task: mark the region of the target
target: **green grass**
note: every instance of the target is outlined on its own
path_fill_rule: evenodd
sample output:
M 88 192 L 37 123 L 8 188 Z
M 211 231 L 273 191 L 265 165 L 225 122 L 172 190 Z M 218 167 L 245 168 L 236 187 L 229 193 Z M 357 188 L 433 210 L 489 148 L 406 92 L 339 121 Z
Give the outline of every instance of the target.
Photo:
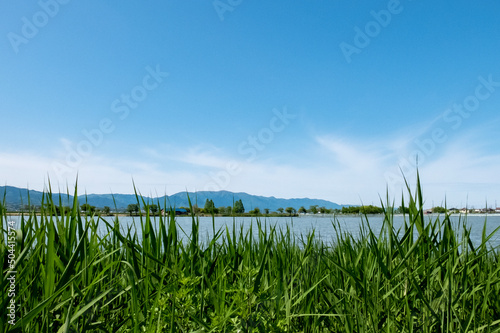
M 246 231 L 241 228 L 214 230 L 214 237 L 205 243 L 200 240 L 198 219 L 192 215 L 192 234 L 182 241 L 173 215 L 154 219 L 147 214 L 140 217 L 140 234 L 132 226 L 123 231 L 117 218 L 110 224 L 98 216 L 82 217 L 78 212 L 78 202 L 63 217 L 52 214 L 60 203 L 51 202 L 51 194 L 45 194 L 42 215 L 31 213 L 22 217 L 20 231 L 16 243 L 16 326 L 9 325 L 4 310 L 0 319 L 0 332 L 341 332 L 500 332 L 500 251 L 488 245 L 489 236 L 484 231 L 482 244 L 474 246 L 464 219 L 459 230 L 453 228 L 448 214 L 429 222 L 423 215 L 421 189 L 417 179 L 417 191 L 404 206 L 411 207 L 401 230 L 394 230 L 391 205 L 384 203 L 385 215 L 384 225 L 379 235 L 372 232 L 367 217 L 363 218 L 360 235 L 355 237 L 342 231 L 337 221 L 332 221 L 337 240 L 328 244 L 320 241 L 313 233 L 295 236 L 289 228 L 281 229 L 257 221 Z M 8 306 L 7 223 L 4 201 L 0 208 L 3 231 L 0 236 L 1 290 L 0 302 L 3 310 Z M 147 206 L 141 197 L 137 196 L 138 203 Z M 107 231 L 98 233 L 98 226 Z

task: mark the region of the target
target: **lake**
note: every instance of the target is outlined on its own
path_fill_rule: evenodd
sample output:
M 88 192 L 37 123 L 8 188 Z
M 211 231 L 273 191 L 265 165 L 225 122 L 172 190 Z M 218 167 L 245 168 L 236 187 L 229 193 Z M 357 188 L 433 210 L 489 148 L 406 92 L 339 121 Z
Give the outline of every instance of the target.
M 296 235 L 306 234 L 314 229 L 316 237 L 321 239 L 327 243 L 331 243 L 334 239 L 335 235 L 335 231 L 332 225 L 333 217 L 319 217 L 310 216 L 290 217 L 259 217 L 261 224 L 274 225 L 279 229 L 285 229 L 288 225 L 291 231 Z M 496 228 L 500 226 L 500 214 L 484 215 L 467 215 L 467 224 L 471 229 L 471 238 L 474 244 L 480 244 L 482 236 L 483 226 L 486 218 L 487 224 L 487 234 L 493 232 Z M 250 225 L 254 224 L 254 235 L 257 235 L 256 218 L 246 217 L 215 217 L 214 223 L 216 231 L 227 226 L 231 232 L 233 225 L 233 221 L 237 229 L 242 227 L 245 231 L 249 229 Z M 360 216 L 345 216 L 339 215 L 337 219 L 342 232 L 346 232 L 351 234 L 355 237 L 359 235 L 361 220 Z M 213 232 L 212 217 L 199 217 L 200 223 L 199 228 L 201 241 L 211 239 Z M 176 220 L 181 238 L 187 237 L 191 232 L 191 217 L 182 216 L 178 216 Z M 380 232 L 383 221 L 383 215 L 368 216 L 368 218 L 371 228 L 376 233 Z M 123 229 L 135 223 L 140 227 L 140 218 L 136 217 L 120 217 L 119 220 Z M 402 215 L 394 215 L 394 227 L 397 231 L 404 223 L 404 219 Z M 496 247 L 500 245 L 500 231 L 490 239 L 489 245 Z M 464 219 L 466 216 L 452 215 L 451 218 L 454 225 L 457 226 L 459 219 Z M 19 216 L 8 217 L 8 221 L 15 221 L 17 226 L 20 220 Z M 425 219 L 434 220 L 439 216 L 437 214 L 426 215 Z M 105 217 L 107 221 L 112 222 L 115 217 Z M 140 228 L 138 228 L 138 233 L 140 238 Z M 104 223 L 101 228 L 104 232 Z
M 302 216 L 293 218 L 285 217 L 259 218 L 262 224 L 267 223 L 267 225 L 276 225 L 277 229 L 289 226 L 292 232 L 296 235 L 306 234 L 310 232 L 314 229 L 317 237 L 328 243 L 332 242 L 336 236 L 335 230 L 332 225 L 333 217 Z M 469 215 L 467 218 L 467 224 L 471 229 L 471 238 L 474 244 L 480 244 L 485 218 L 487 222 L 487 234 L 493 232 L 496 228 L 500 226 L 500 215 Z M 356 237 L 360 233 L 361 219 L 359 216 L 337 216 L 337 220 L 342 230 L 340 231 L 349 233 Z M 210 238 L 213 234 L 212 217 L 200 217 L 200 239 L 205 239 Z M 254 223 L 254 235 L 258 233 L 255 227 L 256 219 L 247 217 L 239 217 L 234 219 L 236 228 L 243 226 L 243 230 L 248 230 L 251 224 Z M 380 232 L 384 218 L 381 214 L 368 217 L 371 228 L 376 233 Z M 230 231 L 233 225 L 233 217 L 215 217 L 215 229 L 223 228 L 227 225 Z M 188 236 L 191 231 L 191 218 L 187 217 L 177 217 L 178 226 L 182 228 Z M 394 217 L 394 227 L 396 230 L 404 225 L 404 218 L 401 214 Z M 500 246 L 500 231 L 490 240 L 490 245 L 495 246 Z M 452 223 L 457 226 L 460 218 L 463 220 L 464 216 L 452 215 Z M 437 215 L 427 215 L 426 218 L 434 220 L 439 216 Z

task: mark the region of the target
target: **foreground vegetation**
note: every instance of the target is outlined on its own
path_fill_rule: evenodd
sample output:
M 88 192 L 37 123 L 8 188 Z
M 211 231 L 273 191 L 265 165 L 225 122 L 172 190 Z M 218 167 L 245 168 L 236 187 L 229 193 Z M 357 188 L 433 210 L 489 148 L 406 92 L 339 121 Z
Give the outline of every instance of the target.
M 289 228 L 282 230 L 258 221 L 247 231 L 233 227 L 214 231 L 214 237 L 207 241 L 200 241 L 198 217 L 192 215 L 192 234 L 182 242 L 174 216 L 153 218 L 147 213 L 140 218 L 140 233 L 132 227 L 122 228 L 117 217 L 112 224 L 97 216 L 86 217 L 79 214 L 78 201 L 61 217 L 53 214 L 58 204 L 51 201 L 52 195 L 45 195 L 42 214 L 25 214 L 15 237 L 15 263 L 9 266 L 8 258 L 12 251 L 4 205 L 0 205 L 3 230 L 0 236 L 1 304 L 0 332 L 238 332 L 498 332 L 500 328 L 500 251 L 488 246 L 489 235 L 483 232 L 482 244 L 473 245 L 464 219 L 457 230 L 446 214 L 430 222 L 423 216 L 421 187 L 417 183 L 417 191 L 403 207 L 408 207 L 403 230 L 394 230 L 391 205 L 384 205 L 385 221 L 381 234 L 373 234 L 367 219 L 363 219 L 360 236 L 355 237 L 342 231 L 336 222 L 331 222 L 337 237 L 333 244 L 324 244 L 313 233 L 296 237 Z M 6 316 L 11 284 L 7 271 L 15 271 L 15 325 L 10 325 Z M 138 203 L 149 213 L 148 204 L 138 197 Z

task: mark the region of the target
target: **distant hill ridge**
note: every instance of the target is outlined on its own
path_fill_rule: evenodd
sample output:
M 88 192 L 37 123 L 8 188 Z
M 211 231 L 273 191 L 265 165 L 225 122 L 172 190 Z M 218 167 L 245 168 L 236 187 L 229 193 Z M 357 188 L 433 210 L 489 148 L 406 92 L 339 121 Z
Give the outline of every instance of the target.
M 144 201 L 151 203 L 159 203 L 161 207 L 165 206 L 180 207 L 189 207 L 188 194 L 193 205 L 196 204 L 203 209 L 206 199 L 211 199 L 216 207 L 226 206 L 233 206 L 233 203 L 241 199 L 246 211 L 252 210 L 257 207 L 262 210 L 267 208 L 274 212 L 279 208 L 293 207 L 297 209 L 303 206 L 306 208 L 316 205 L 330 209 L 340 209 L 344 206 L 327 200 L 304 198 L 300 198 L 286 199 L 253 195 L 242 192 L 218 191 L 202 191 L 198 192 L 181 192 L 171 195 L 154 198 L 143 196 Z M 137 203 L 136 195 L 130 194 L 89 194 L 87 195 L 79 195 L 78 200 L 80 205 L 86 203 L 101 208 L 107 206 L 114 210 L 116 202 L 116 209 L 124 209 L 130 204 Z M 6 195 L 6 204 L 8 209 L 18 209 L 28 204 L 28 190 L 11 186 L 0 186 L 0 195 L 2 199 L 5 192 Z M 55 204 L 59 204 L 59 197 L 61 197 L 63 206 L 71 206 L 73 201 L 73 196 L 65 193 L 52 193 Z M 43 192 L 33 190 L 29 190 L 30 205 L 40 205 L 41 203 Z

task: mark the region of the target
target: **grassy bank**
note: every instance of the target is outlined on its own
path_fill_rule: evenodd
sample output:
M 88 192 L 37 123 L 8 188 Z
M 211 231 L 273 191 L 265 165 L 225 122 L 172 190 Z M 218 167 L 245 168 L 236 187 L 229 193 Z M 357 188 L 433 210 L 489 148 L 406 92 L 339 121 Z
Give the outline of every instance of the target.
M 0 236 L 1 288 L 1 307 L 0 332 L 233 332 L 497 332 L 500 327 L 500 251 L 487 246 L 490 235 L 484 233 L 481 245 L 473 246 L 466 225 L 458 234 L 446 215 L 429 222 L 423 215 L 420 185 L 404 206 L 410 207 L 404 228 L 399 232 L 392 227 L 392 209 L 386 209 L 384 226 L 380 234 L 373 234 L 367 219 L 363 222 L 361 235 L 355 238 L 344 232 L 332 221 L 337 237 L 333 244 L 322 243 L 312 234 L 295 237 L 290 229 L 280 230 L 257 221 L 250 230 L 232 229 L 214 230 L 214 237 L 207 243 L 199 241 L 198 218 L 192 217 L 192 235 L 181 243 L 174 215 L 154 220 L 147 214 L 140 218 L 141 240 L 134 229 L 120 230 L 119 217 L 111 224 L 100 218 L 80 216 L 77 201 L 65 216 L 52 216 L 58 203 L 50 202 L 51 194 L 44 197 L 46 205 L 40 216 L 26 213 L 15 236 L 10 238 L 4 205 L 0 205 L 3 230 Z M 15 299 L 15 325 L 10 325 L 6 314 L 11 299 Z M 8 257 L 13 252 L 16 261 L 9 267 Z M 98 232 L 98 227 L 105 226 L 106 233 Z M 14 284 L 15 296 L 8 296 Z M 140 206 L 148 205 L 138 197 Z M 251 236 L 257 228 L 259 237 Z

